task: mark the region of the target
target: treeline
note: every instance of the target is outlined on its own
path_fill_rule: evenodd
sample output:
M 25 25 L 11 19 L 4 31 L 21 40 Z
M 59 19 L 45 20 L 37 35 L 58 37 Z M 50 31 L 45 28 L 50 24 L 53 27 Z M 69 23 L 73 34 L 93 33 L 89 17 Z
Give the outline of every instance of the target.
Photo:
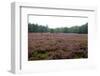
M 38 32 L 36 33 L 40 32 L 43 33 L 47 32 L 54 33 L 73 33 L 86 34 L 88 33 L 88 23 L 84 24 L 80 26 L 73 26 L 69 28 L 68 27 L 54 28 L 49 28 L 47 25 L 45 26 L 37 24 L 33 24 L 29 23 L 28 26 L 28 32 Z

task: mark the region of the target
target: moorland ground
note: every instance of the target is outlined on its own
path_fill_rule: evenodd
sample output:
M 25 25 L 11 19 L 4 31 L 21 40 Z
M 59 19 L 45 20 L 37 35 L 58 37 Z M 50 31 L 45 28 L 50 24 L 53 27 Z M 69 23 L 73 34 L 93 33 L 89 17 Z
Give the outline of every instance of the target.
M 57 59 L 70 59 L 83 58 L 87 58 L 88 56 L 88 38 L 87 34 L 83 34 L 67 33 L 28 33 L 28 58 L 29 62 L 31 60 L 50 60 L 54 59 L 52 60 Z

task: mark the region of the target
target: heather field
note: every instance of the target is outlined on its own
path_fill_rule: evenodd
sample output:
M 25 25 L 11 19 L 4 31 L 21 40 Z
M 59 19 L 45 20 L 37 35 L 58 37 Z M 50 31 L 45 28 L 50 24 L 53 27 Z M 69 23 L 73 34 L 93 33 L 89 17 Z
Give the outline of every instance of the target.
M 84 58 L 88 58 L 88 38 L 87 34 L 83 34 L 67 33 L 28 33 L 28 59 L 29 61 L 34 60 L 48 60 L 63 59 L 75 59 Z

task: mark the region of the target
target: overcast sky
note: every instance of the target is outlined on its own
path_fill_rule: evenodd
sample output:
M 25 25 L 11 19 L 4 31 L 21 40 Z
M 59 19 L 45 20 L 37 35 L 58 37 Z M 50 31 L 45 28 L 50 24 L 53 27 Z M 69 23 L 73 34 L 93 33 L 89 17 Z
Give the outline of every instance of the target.
M 36 16 L 33 15 L 29 16 L 29 23 L 35 23 L 36 25 L 36 23 L 40 25 L 44 25 L 44 26 L 48 25 L 49 28 L 55 28 L 62 27 L 66 27 L 77 26 L 75 25 L 79 26 L 88 22 L 88 18 L 84 18 L 74 17 L 62 17 L 48 16 Z

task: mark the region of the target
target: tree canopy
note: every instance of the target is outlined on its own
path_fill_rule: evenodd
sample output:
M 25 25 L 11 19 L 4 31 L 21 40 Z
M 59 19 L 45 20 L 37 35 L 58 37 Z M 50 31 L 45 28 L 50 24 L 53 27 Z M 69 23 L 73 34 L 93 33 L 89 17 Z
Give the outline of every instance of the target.
M 88 33 L 88 23 L 84 24 L 80 26 L 73 26 L 69 28 L 68 27 L 54 28 L 49 28 L 47 24 L 46 26 L 32 23 L 33 24 L 29 23 L 28 26 L 28 32 L 33 32 L 37 33 L 35 32 L 40 33 L 38 32 L 43 33 L 49 32 L 52 33 L 73 33 L 86 34 Z

